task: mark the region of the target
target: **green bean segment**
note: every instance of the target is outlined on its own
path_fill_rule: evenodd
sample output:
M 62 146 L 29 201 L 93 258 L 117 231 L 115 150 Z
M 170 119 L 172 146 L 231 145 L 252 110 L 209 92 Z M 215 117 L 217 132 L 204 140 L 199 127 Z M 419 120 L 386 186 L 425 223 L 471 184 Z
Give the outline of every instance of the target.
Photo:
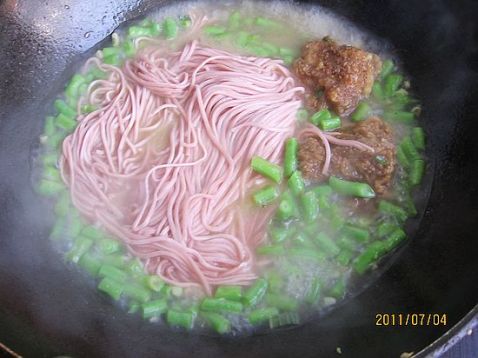
M 368 184 L 364 183 L 348 181 L 332 176 L 329 179 L 329 184 L 332 189 L 338 193 L 344 195 L 359 197 L 364 198 L 375 198 L 375 192 Z

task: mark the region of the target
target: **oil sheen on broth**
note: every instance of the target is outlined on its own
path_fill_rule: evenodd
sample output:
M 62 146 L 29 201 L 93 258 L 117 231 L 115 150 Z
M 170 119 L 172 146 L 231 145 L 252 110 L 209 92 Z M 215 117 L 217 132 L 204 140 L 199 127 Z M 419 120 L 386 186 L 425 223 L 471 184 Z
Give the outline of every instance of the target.
M 56 215 L 50 238 L 67 260 L 94 278 L 99 290 L 133 314 L 177 328 L 213 330 L 221 334 L 242 334 L 252 330 L 290 326 L 303 322 L 311 313 L 324 312 L 359 289 L 384 257 L 394 251 L 406 238 L 404 222 L 417 214 L 413 198 L 425 171 L 423 130 L 417 125 L 420 107 L 409 91 L 410 86 L 385 44 L 322 8 L 294 5 L 287 2 L 191 2 L 165 8 L 112 34 L 112 46 L 97 52 L 72 79 L 55 102 L 56 113 L 46 119 L 39 161 L 37 192 L 47 197 Z

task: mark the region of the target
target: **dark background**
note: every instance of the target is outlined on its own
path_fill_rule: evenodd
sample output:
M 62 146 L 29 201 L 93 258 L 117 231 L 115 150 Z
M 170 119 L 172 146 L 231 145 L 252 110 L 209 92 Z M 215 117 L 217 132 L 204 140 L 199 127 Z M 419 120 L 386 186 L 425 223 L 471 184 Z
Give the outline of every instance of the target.
M 262 357 L 266 356 L 301 357 L 336 356 L 336 347 L 341 347 L 344 356 L 398 357 L 402 352 L 419 351 L 442 335 L 468 313 L 478 302 L 477 198 L 478 146 L 476 136 L 478 116 L 478 36 L 476 24 L 478 6 L 476 1 L 411 0 L 391 1 L 324 1 L 320 2 L 367 29 L 391 41 L 401 58 L 424 108 L 422 123 L 429 137 L 427 154 L 431 158 L 430 175 L 431 187 L 430 200 L 418 229 L 387 271 L 364 292 L 327 317 L 313 320 L 296 329 L 234 339 L 178 333 L 145 322 L 118 309 L 92 287 L 88 280 L 63 264 L 46 240 L 51 219 L 49 212 L 31 190 L 31 158 L 53 97 L 90 52 L 121 23 L 165 2 L 133 0 L 120 1 L 2 0 L 0 7 L 0 341 L 26 356 L 50 357 L 54 355 L 136 357 L 161 356 L 174 357 L 195 356 Z M 447 313 L 447 327 L 375 327 L 375 314 L 382 313 Z

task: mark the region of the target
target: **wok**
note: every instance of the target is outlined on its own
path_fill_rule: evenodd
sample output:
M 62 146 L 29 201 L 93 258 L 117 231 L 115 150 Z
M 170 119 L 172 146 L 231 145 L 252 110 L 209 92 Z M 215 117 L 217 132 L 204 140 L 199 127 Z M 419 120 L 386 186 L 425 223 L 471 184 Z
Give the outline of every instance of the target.
M 102 41 L 120 24 L 167 2 L 151 0 L 2 0 L 0 7 L 0 341 L 25 356 L 49 357 L 62 354 L 78 357 L 112 356 L 117 357 L 194 357 L 335 356 L 337 347 L 341 348 L 342 356 L 397 357 L 403 352 L 419 352 L 452 328 L 450 333 L 421 354 L 442 345 L 477 313 L 478 291 L 478 249 L 477 241 L 478 207 L 478 140 L 478 35 L 476 23 L 478 3 L 470 0 L 446 0 L 317 1 L 366 29 L 390 41 L 396 49 L 423 105 L 422 123 L 429 138 L 427 154 L 430 159 L 430 197 L 421 220 L 415 220 L 412 238 L 394 258 L 388 269 L 363 292 L 324 317 L 316 317 L 298 328 L 231 339 L 172 331 L 123 312 L 96 291 L 87 279 L 65 264 L 46 240 L 52 217 L 44 202 L 35 196 L 31 188 L 32 154 L 36 149 L 44 118 L 68 77 L 80 66 L 84 58 L 103 46 Z M 375 316 L 379 313 L 438 313 L 447 315 L 447 324 L 438 326 L 375 326 Z

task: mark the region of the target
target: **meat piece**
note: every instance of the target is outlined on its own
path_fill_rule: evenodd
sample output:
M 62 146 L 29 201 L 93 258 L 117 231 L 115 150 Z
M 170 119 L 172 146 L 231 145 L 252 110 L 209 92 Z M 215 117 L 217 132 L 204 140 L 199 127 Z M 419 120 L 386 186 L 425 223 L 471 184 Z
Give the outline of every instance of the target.
M 294 70 L 298 77 L 309 89 L 313 93 L 308 97 L 314 97 L 317 91 L 323 91 L 323 101 L 316 101 L 317 106 L 314 106 L 314 102 L 311 98 L 307 102 L 317 110 L 323 106 L 324 100 L 330 108 L 340 115 L 349 115 L 355 108 L 359 101 L 370 94 L 374 81 L 381 69 L 381 59 L 376 55 L 351 46 L 338 45 L 327 37 L 322 40 L 310 42 L 306 44 L 302 50 L 302 56 L 294 64 Z
M 393 135 L 391 127 L 378 117 L 372 117 L 367 120 L 343 129 L 337 138 L 344 139 L 357 140 L 374 148 L 374 153 L 353 148 L 331 144 L 332 156 L 330 168 L 328 175 L 335 175 L 345 179 L 369 183 L 379 195 L 384 194 L 390 187 L 396 163 L 395 156 L 395 146 L 393 142 Z M 298 155 L 300 168 L 304 177 L 312 181 L 323 181 L 328 178 L 321 173 L 325 160 L 325 149 L 319 138 L 309 137 L 300 143 Z

